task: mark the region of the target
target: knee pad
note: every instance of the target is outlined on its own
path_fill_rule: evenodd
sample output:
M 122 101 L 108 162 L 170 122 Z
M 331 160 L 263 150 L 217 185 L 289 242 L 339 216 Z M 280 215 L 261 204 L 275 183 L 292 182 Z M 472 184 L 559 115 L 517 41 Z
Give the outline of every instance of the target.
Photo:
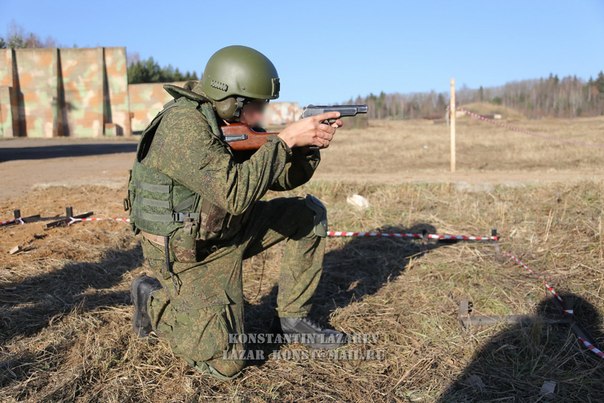
M 308 194 L 305 199 L 306 206 L 313 212 L 314 218 L 314 226 L 313 230 L 314 234 L 322 238 L 326 238 L 328 229 L 327 212 L 326 208 L 320 200 L 312 195 Z

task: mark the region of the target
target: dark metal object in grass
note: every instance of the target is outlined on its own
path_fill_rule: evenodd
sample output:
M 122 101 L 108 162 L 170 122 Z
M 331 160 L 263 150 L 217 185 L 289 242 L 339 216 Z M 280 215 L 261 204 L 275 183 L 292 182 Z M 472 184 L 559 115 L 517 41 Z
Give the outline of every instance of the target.
M 47 229 L 61 226 L 65 226 L 69 225 L 74 222 L 77 222 L 77 219 L 86 218 L 92 216 L 94 213 L 91 211 L 83 213 L 76 215 L 73 214 L 73 207 L 66 207 L 66 213 L 64 217 L 58 217 L 58 219 L 54 221 L 50 222 L 45 225 L 45 229 Z
M 40 214 L 32 215 L 27 217 L 23 217 L 22 218 L 20 209 L 15 209 L 13 213 L 15 222 L 17 222 L 28 223 L 37 221 L 41 218 Z
M 13 212 L 14 218 L 10 220 L 0 222 L 1 227 L 2 226 L 7 225 L 12 225 L 29 223 L 37 221 L 41 219 L 40 214 L 30 216 L 26 217 L 22 217 L 20 209 L 15 209 Z
M 459 318 L 460 322 L 465 329 L 473 327 L 491 326 L 496 324 L 503 323 L 511 324 L 526 323 L 537 319 L 543 323 L 550 324 L 568 324 L 572 322 L 571 318 L 561 318 L 557 319 L 553 318 L 536 318 L 535 316 L 527 315 L 513 315 L 495 316 L 473 315 L 473 303 L 467 299 L 460 300 L 459 311 Z

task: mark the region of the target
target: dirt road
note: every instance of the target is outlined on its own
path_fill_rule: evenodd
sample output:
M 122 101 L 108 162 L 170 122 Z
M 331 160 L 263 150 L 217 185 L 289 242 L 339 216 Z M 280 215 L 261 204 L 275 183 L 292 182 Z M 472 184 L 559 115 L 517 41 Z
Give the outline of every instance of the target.
M 456 183 L 463 187 L 479 190 L 501 184 L 512 186 L 561 182 L 604 181 L 604 149 L 574 146 L 466 120 L 458 121 L 458 170 L 454 175 L 449 173 L 449 144 L 447 127 L 422 120 L 405 121 L 372 121 L 369 128 L 339 131 L 331 147 L 322 153 L 322 161 L 314 180 L 368 183 Z M 138 137 L 131 139 L 18 139 L 0 140 L 0 173 L 2 180 L 0 199 L 19 195 L 35 187 L 46 187 L 55 185 L 74 186 L 92 184 L 119 187 L 125 185 L 128 171 L 132 165 Z M 544 133 L 549 137 L 599 144 L 604 130 L 604 118 L 579 119 L 521 120 L 512 124 L 534 132 Z
M 66 186 L 99 185 L 115 188 L 125 186 L 128 178 L 128 171 L 132 165 L 136 144 L 132 142 L 87 142 L 86 147 L 60 146 L 50 141 L 37 142 L 33 148 L 30 142 L 26 149 L 4 148 L 5 142 L 0 142 L 0 174 L 2 178 L 2 185 L 0 189 L 0 200 L 20 195 L 32 189 L 54 186 Z M 530 170 L 485 170 L 467 169 L 451 174 L 446 168 L 404 169 L 393 171 L 377 167 L 366 173 L 352 172 L 339 166 L 337 153 L 332 148 L 324 153 L 323 160 L 314 180 L 362 183 L 454 183 L 469 190 L 487 190 L 497 185 L 515 186 L 557 183 L 572 183 L 584 181 L 604 181 L 604 171 L 588 169 L 557 169 L 553 168 Z M 91 148 L 98 148 L 98 152 L 92 152 Z
M 33 188 L 57 185 L 74 186 L 89 184 L 94 184 L 119 187 L 126 183 L 128 171 L 131 167 L 137 145 L 136 140 L 85 140 L 63 139 L 17 139 L 0 141 L 0 173 L 2 180 L 2 185 L 0 189 L 0 198 L 4 199 L 21 194 Z
M 124 222 L 96 221 L 45 230 L 43 222 L 2 227 L 0 240 L 0 401 L 89 401 L 304 400 L 317 401 L 326 395 L 340 401 L 438 401 L 470 401 L 477 395 L 467 380 L 476 377 L 481 383 L 479 398 L 509 396 L 511 390 L 526 401 L 544 400 L 539 390 L 545 380 L 558 380 L 557 401 L 602 401 L 604 377 L 600 361 L 579 344 L 567 326 L 545 325 L 541 314 L 553 312 L 541 281 L 497 253 L 491 244 L 438 244 L 387 238 L 328 239 L 322 278 L 314 298 L 313 318 L 351 334 L 379 336 L 374 341 L 342 347 L 340 358 L 305 358 L 299 346 L 252 346 L 272 354 L 246 368 L 243 376 L 231 382 L 219 382 L 191 370 L 184 361 L 176 359 L 165 340 L 141 340 L 131 332 L 130 282 L 150 267 L 144 265 L 138 239 Z M 601 318 L 604 311 L 604 249 L 602 219 L 604 149 L 575 147 L 460 121 L 458 133 L 458 173 L 449 174 L 447 127 L 422 121 L 372 122 L 370 129 L 339 131 L 333 146 L 321 154 L 323 159 L 314 181 L 289 195 L 314 194 L 327 204 L 331 229 L 349 231 L 372 230 L 486 235 L 494 227 L 502 234 L 501 250 L 521 257 L 575 305 L 577 321 L 601 346 L 604 336 Z M 123 217 L 124 185 L 134 157 L 135 142 L 120 140 L 16 140 L 0 141 L 0 219 L 11 217 L 13 208 L 47 217 L 62 214 L 66 205 L 78 212 L 93 210 L 95 217 Z M 246 333 L 266 333 L 273 319 L 283 244 L 245 261 L 243 291 L 246 301 Z M 593 119 L 519 122 L 536 130 L 596 143 L 602 140 L 604 117 Z M 483 315 L 527 314 L 527 327 L 501 325 L 478 330 L 461 329 L 458 318 L 459 300 L 471 298 Z M 353 210 L 345 199 L 355 192 L 368 198 L 371 209 Z M 362 359 L 365 351 L 382 352 L 379 359 Z M 416 182 L 453 182 L 455 186 L 409 184 Z M 6 253 L 20 245 L 20 253 Z M 491 192 L 494 184 L 507 185 Z

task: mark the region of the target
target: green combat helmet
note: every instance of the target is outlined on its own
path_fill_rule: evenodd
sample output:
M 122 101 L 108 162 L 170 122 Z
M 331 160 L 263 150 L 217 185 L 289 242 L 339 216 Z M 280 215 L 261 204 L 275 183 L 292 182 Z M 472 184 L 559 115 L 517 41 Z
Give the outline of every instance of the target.
M 222 119 L 231 120 L 239 117 L 239 113 L 246 99 L 269 100 L 278 98 L 280 86 L 278 74 L 274 65 L 266 56 L 254 49 L 244 46 L 235 45 L 220 49 L 212 55 L 207 64 L 200 82 L 201 89 L 206 97 L 212 100 L 217 113 Z

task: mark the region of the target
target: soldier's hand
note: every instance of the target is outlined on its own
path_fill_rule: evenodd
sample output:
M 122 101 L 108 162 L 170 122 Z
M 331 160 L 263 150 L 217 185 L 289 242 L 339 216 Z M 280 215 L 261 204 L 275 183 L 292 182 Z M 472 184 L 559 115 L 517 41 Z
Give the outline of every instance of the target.
M 342 126 L 343 122 L 339 119 L 340 112 L 327 112 L 322 114 L 302 119 L 288 126 L 279 133 L 279 137 L 291 148 L 295 147 L 314 146 L 321 148 L 327 148 L 332 140 L 337 128 Z M 330 119 L 336 119 L 332 124 L 322 123 Z

